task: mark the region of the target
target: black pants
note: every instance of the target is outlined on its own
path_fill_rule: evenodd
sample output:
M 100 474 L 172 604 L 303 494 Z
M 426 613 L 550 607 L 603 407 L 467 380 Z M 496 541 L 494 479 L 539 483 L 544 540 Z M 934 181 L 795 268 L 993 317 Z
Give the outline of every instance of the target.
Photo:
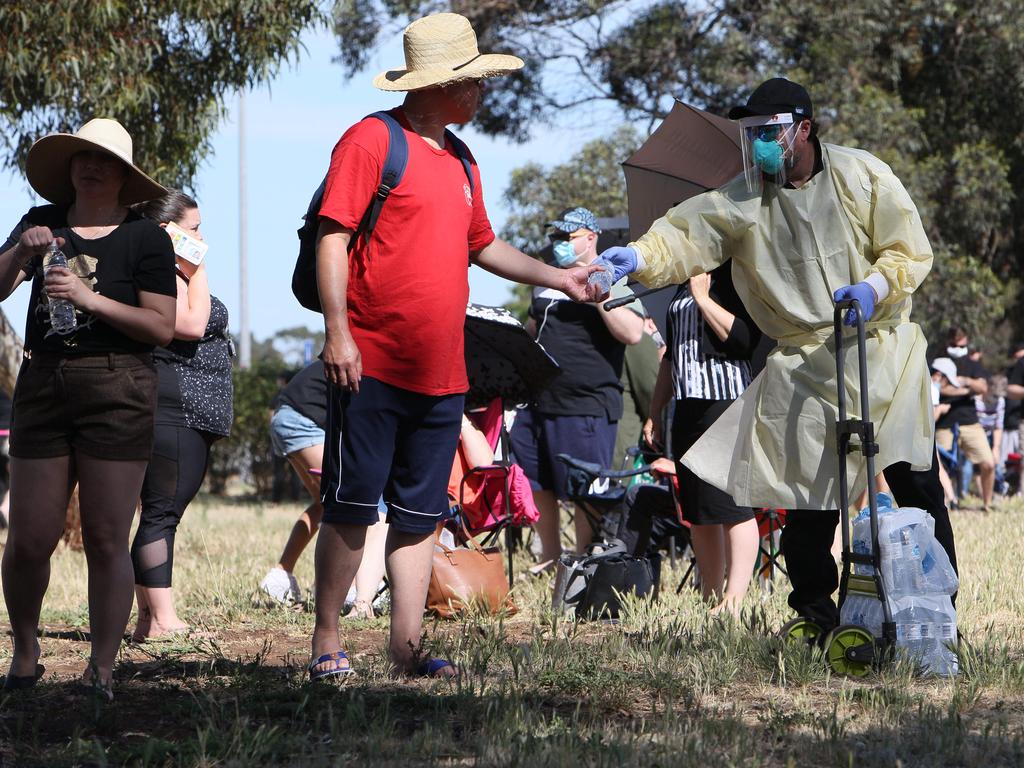
M 792 588 L 788 603 L 800 616 L 813 620 L 828 631 L 839 623 L 839 611 L 832 597 L 839 585 L 839 573 L 830 551 L 840 516 L 838 510 L 789 510 L 782 534 L 781 544 Z M 945 548 L 955 571 L 957 566 L 953 533 L 939 480 L 937 460 L 933 451 L 933 463 L 929 470 L 917 472 L 911 470 L 909 463 L 901 462 L 884 469 L 884 474 L 897 506 L 923 508 L 935 519 L 935 539 Z
M 210 447 L 215 438 L 210 434 L 189 428 L 157 424 L 154 431 L 154 446 L 141 491 L 141 518 L 131 549 L 136 584 L 147 588 L 165 588 L 172 586 L 173 551 L 175 534 L 185 509 L 198 492 L 206 472 Z
M 670 489 L 666 487 L 654 485 L 633 485 L 627 489 L 617 527 L 613 534 L 624 543 L 631 554 L 637 557 L 648 556 L 663 541 L 686 530 L 678 521 Z

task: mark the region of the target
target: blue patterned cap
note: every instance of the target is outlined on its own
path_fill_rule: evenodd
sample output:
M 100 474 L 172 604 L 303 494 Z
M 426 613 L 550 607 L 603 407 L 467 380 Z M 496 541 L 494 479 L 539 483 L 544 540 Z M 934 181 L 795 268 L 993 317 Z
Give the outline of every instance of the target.
M 571 234 L 580 229 L 586 229 L 599 234 L 602 230 L 598 225 L 596 216 L 589 210 L 583 207 L 574 207 L 562 211 L 554 221 L 550 222 L 550 226 L 558 230 Z

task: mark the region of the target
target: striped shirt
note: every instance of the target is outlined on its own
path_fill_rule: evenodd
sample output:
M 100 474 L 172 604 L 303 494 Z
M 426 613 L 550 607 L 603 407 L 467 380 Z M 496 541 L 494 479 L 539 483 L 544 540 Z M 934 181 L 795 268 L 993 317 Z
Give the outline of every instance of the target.
M 674 397 L 678 399 L 731 400 L 737 399 L 751 382 L 750 365 L 748 361 L 737 361 L 700 354 L 700 340 L 703 334 L 704 319 L 688 288 L 683 287 L 669 305 L 668 319 L 672 342 L 670 346 Z

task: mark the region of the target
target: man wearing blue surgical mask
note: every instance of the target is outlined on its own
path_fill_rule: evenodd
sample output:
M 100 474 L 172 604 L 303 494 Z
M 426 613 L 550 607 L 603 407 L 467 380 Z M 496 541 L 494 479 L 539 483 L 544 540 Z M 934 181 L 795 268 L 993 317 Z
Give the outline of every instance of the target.
M 541 542 L 541 565 L 554 560 L 561 554 L 558 499 L 566 500 L 565 466 L 556 458 L 560 452 L 610 468 L 622 458 L 613 455 L 618 423 L 623 414 L 622 376 L 625 346 L 638 343 L 643 337 L 643 317 L 629 305 L 606 312 L 601 305 L 577 303 L 557 289 L 534 289 L 527 328 L 558 363 L 562 372 L 530 408 L 519 411 L 511 435 L 512 450 L 534 488 L 534 499 L 541 516 L 535 527 Z M 564 209 L 549 226 L 554 261 L 563 269 L 589 264 L 596 259 L 598 237 L 602 230 L 595 215 L 584 207 Z M 584 512 L 575 515 L 577 547 L 585 546 L 594 534 Z M 624 280 L 614 286 L 607 300 L 630 293 Z

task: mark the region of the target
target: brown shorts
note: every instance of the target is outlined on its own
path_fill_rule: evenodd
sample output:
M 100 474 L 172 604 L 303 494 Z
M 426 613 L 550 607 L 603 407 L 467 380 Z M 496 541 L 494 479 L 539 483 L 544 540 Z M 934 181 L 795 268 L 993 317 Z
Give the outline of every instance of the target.
M 968 425 L 959 425 L 959 445 L 965 456 L 972 464 L 991 463 L 995 460 L 983 427 L 979 423 Z M 952 446 L 952 429 L 941 428 L 936 430 L 936 443 L 945 450 L 950 450 Z
M 48 458 L 69 455 L 79 451 L 96 458 L 112 460 L 148 460 L 152 450 L 156 389 L 156 374 L 149 354 L 106 354 L 67 358 L 38 354 L 22 363 L 15 388 L 12 410 L 10 454 L 18 458 Z

